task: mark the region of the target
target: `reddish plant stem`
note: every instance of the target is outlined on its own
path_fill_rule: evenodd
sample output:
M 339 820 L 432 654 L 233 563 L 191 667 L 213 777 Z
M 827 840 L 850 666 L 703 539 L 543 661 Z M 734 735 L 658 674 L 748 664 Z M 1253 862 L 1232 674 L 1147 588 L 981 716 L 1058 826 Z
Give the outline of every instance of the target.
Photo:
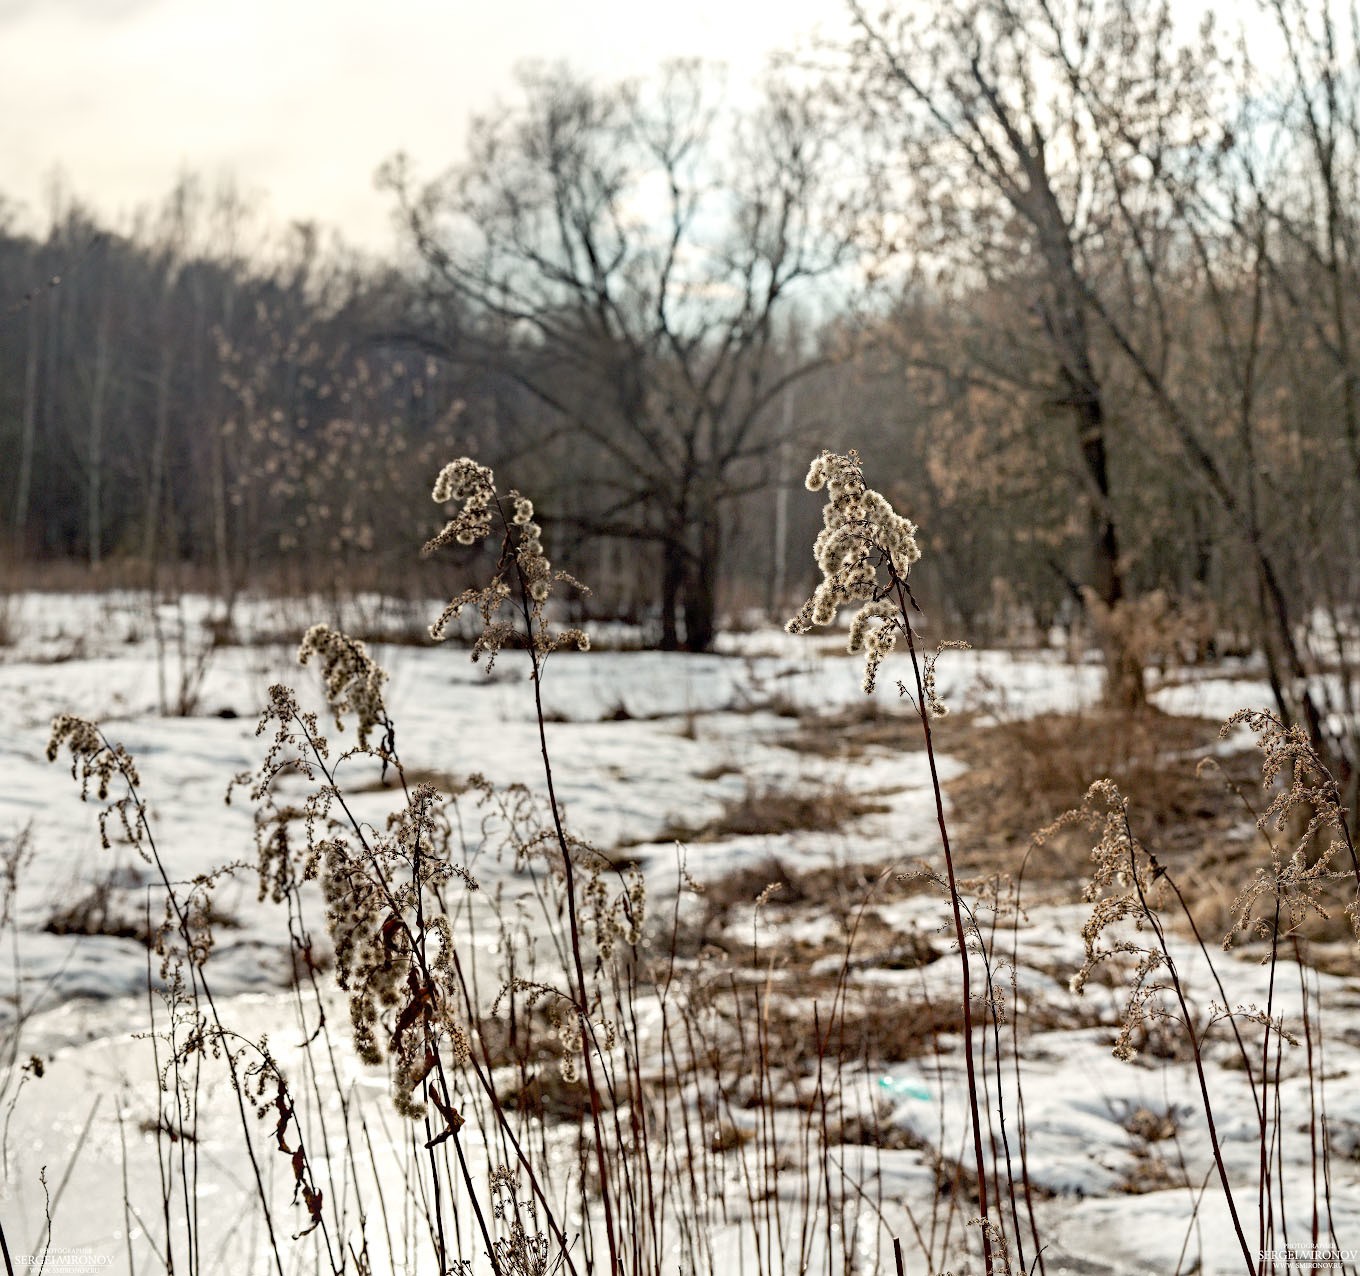
M 525 623 L 525 636 L 531 663 L 536 722 L 554 833 L 561 855 L 568 912 L 570 946 L 582 1032 L 582 1056 L 591 1108 L 597 1169 L 601 1179 L 601 1198 L 610 1256 L 610 1276 L 621 1276 L 622 1271 L 602 1125 L 602 1104 L 592 1056 L 592 1047 L 598 1048 L 590 1018 L 590 1006 L 582 956 L 582 942 L 577 903 L 574 867 L 568 839 L 562 822 L 546 735 L 546 721 L 542 695 L 543 658 L 535 644 L 534 616 L 529 605 L 529 587 L 515 556 L 515 569 L 520 589 L 520 607 Z M 507 539 L 512 541 L 511 524 L 502 511 L 501 515 L 507 530 Z M 513 556 L 514 547 L 507 545 Z
M 1137 861 L 1137 848 L 1125 810 L 1122 814 L 1124 834 L 1129 853 L 1130 873 L 1142 913 L 1155 934 L 1179 1008 L 1190 1046 L 1215 1165 L 1249 1276 L 1257 1276 L 1257 1266 L 1253 1260 L 1240 1217 L 1222 1153 L 1205 1071 L 1200 1039 L 1194 1029 L 1194 1021 L 1179 973 L 1168 946 L 1162 924 L 1146 898 Z
M 909 611 L 916 606 L 909 588 L 889 563 L 889 568 L 913 669 L 917 692 L 917 705 L 931 777 L 938 825 L 944 857 L 956 941 L 958 945 L 962 985 L 962 1006 L 966 1073 L 977 1178 L 985 1272 L 992 1276 L 994 1267 L 981 1116 L 974 1052 L 971 977 L 966 934 L 936 757 L 934 752 L 929 710 Z
M 125 763 L 119 761 L 118 768 L 133 803 L 138 823 L 143 831 L 153 864 L 164 888 L 186 951 L 186 960 L 190 974 L 190 992 L 197 1010 L 199 987 L 208 1006 L 219 1038 L 225 1040 L 227 1033 L 219 1014 L 218 1007 L 202 965 L 194 962 L 192 955 L 193 945 L 190 921 L 160 856 L 139 789 Z M 279 1276 L 283 1276 L 283 1266 L 275 1227 L 261 1168 L 255 1151 L 242 1083 L 238 1074 L 236 1056 L 224 1045 L 223 1052 L 230 1076 L 244 1140 L 265 1222 L 275 1269 Z M 104 748 L 112 755 L 116 755 L 106 736 L 100 731 L 100 738 Z

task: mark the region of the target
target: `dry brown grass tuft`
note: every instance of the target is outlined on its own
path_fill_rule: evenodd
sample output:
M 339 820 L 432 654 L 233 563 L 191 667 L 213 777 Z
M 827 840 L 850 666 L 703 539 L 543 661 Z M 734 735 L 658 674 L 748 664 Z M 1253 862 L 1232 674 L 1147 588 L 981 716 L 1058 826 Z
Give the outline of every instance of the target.
M 778 922 L 812 914 L 835 922 L 821 940 L 782 937 L 779 956 L 784 967 L 805 966 L 824 957 L 844 955 L 853 928 L 855 940 L 848 964 L 853 968 L 914 969 L 936 959 L 941 953 L 919 932 L 906 933 L 884 921 L 871 905 L 915 895 L 932 888 L 918 878 L 908 878 L 884 866 L 869 864 L 834 864 L 796 870 L 774 856 L 705 883 L 695 911 L 681 921 L 675 940 L 677 952 L 690 955 L 706 947 L 723 950 L 736 949 L 749 954 L 750 934 L 734 942 L 728 936 L 733 923 L 749 923 L 749 910 L 770 886 L 779 884 L 764 906 L 767 920 Z
M 720 761 L 702 771 L 696 773 L 695 779 L 711 782 L 719 780 L 729 775 L 741 773 L 741 767 L 733 761 Z
M 1135 1195 L 1186 1188 L 1185 1170 L 1172 1166 L 1156 1145 L 1174 1139 L 1180 1124 L 1173 1108 L 1155 1111 L 1146 1107 L 1138 1107 L 1123 1120 L 1124 1129 L 1129 1133 L 1134 1162 L 1115 1190 L 1124 1194 Z
M 1222 756 L 1218 723 L 1154 712 L 1131 714 L 1095 709 L 1077 714 L 1053 714 L 990 726 L 946 721 L 940 729 L 942 747 L 964 760 L 970 769 L 947 785 L 960 838 L 970 849 L 970 862 L 982 872 L 1014 873 L 1024 861 L 1027 902 L 1072 900 L 1076 886 L 1089 875 L 1092 836 L 1078 825 L 1060 831 L 1030 855 L 1032 834 L 1063 812 L 1078 807 L 1092 782 L 1109 777 L 1128 798 L 1132 832 L 1171 874 L 1203 938 L 1213 947 L 1235 930 L 1239 897 L 1257 874 L 1268 870 L 1270 850 L 1253 817 L 1270 800 L 1261 793 L 1260 759 L 1254 748 Z M 1354 934 L 1345 907 L 1351 896 L 1351 878 L 1346 874 L 1318 886 L 1328 916 L 1313 912 L 1296 926 L 1305 962 L 1341 975 L 1352 972 Z M 1164 915 L 1171 928 L 1189 937 L 1192 926 L 1177 906 Z M 1259 937 L 1240 933 L 1233 942 L 1243 948 L 1264 943 Z M 1263 916 L 1272 906 L 1274 895 L 1267 890 L 1256 911 Z M 1199 761 L 1212 754 L 1216 765 L 1200 769 Z
M 1214 946 L 1235 930 L 1242 891 L 1271 863 L 1268 840 L 1255 825 L 1255 813 L 1270 803 L 1261 790 L 1261 758 L 1254 747 L 1222 756 L 1217 722 L 1151 712 L 1129 715 L 1101 709 L 1079 714 L 1054 715 L 970 730 L 945 746 L 969 763 L 969 770 L 948 786 L 958 824 L 979 853 L 979 863 L 994 870 L 1013 871 L 1030 845 L 1031 835 L 1065 810 L 1076 808 L 1092 782 L 1109 777 L 1127 797 L 1133 833 L 1170 872 L 1202 936 Z M 1305 962 L 1343 975 L 1352 971 L 1354 935 L 1346 907 L 1353 894 L 1353 880 L 1344 872 L 1317 885 L 1326 914 L 1313 910 L 1289 934 L 1301 940 Z M 1075 826 L 1049 839 L 1026 863 L 1026 882 L 1058 884 L 1084 879 L 1090 867 L 1091 835 Z M 1173 929 L 1189 935 L 1191 926 L 1178 907 L 1165 917 Z M 1273 909 L 1274 893 L 1267 889 L 1255 908 L 1262 919 Z M 1245 948 L 1265 943 L 1260 937 L 1243 932 L 1233 942 Z M 1289 833 L 1270 832 L 1278 847 L 1283 847 Z M 1212 754 L 1216 764 L 1200 769 L 1199 760 Z
M 1145 1147 L 1138 1146 L 1134 1151 L 1134 1162 L 1125 1176 L 1117 1185 L 1115 1190 L 1126 1195 L 1142 1195 L 1157 1192 L 1185 1189 L 1187 1185 L 1184 1171 L 1173 1167 L 1159 1154 Z
M 1134 1138 L 1143 1143 L 1153 1143 L 1173 1138 L 1178 1130 L 1177 1116 L 1173 1109 L 1155 1111 L 1145 1106 L 1140 1106 L 1129 1114 L 1123 1122 L 1125 1130 Z
M 884 1150 L 902 1150 L 931 1151 L 931 1145 L 906 1125 L 891 1122 L 891 1105 L 877 1105 L 870 1115 L 854 1114 L 830 1125 L 827 1134 L 828 1143 L 832 1145 L 858 1145 L 874 1147 Z
M 736 987 L 720 1009 L 734 1039 L 741 1039 L 744 1025 L 749 1039 L 758 1023 L 766 1055 L 779 1070 L 805 1078 L 817 1075 L 819 1062 L 836 1072 L 842 1066 L 863 1066 L 871 1070 L 935 1054 L 939 1037 L 962 1032 L 962 1007 L 951 1002 L 932 1002 L 890 986 L 838 988 L 834 978 L 801 973 L 768 990 L 758 982 Z M 820 1008 L 819 1022 L 811 1013 L 814 1005 Z M 789 987 L 788 996 L 779 989 Z
M 413 767 L 405 769 L 404 778 L 407 788 L 413 788 L 422 784 L 430 785 L 444 795 L 459 795 L 468 789 L 467 778 L 447 771 Z M 404 776 L 394 768 L 389 768 L 383 773 L 378 772 L 376 766 L 371 778 L 365 781 L 352 782 L 347 785 L 347 792 L 357 794 L 391 791 L 401 792 Z
M 86 893 L 54 911 L 42 928 L 48 933 L 63 936 L 99 936 L 132 940 L 148 947 L 153 941 L 153 932 L 148 927 L 144 917 L 137 917 L 125 902 L 116 897 L 112 882 L 106 879 L 92 885 Z
M 542 1064 L 500 1083 L 499 1096 L 503 1108 L 545 1121 L 579 1121 L 590 1112 L 590 1097 L 584 1082 L 566 1080 L 556 1061 Z
M 670 823 L 657 837 L 657 841 L 709 842 L 750 835 L 785 835 L 796 832 L 836 832 L 866 815 L 883 813 L 891 809 L 878 795 L 853 792 L 845 786 L 834 786 L 817 789 L 784 789 L 748 786 L 742 795 L 728 801 L 718 816 L 700 825 L 691 825 L 681 822 Z
M 803 713 L 797 730 L 773 737 L 771 742 L 799 753 L 825 757 L 858 758 L 869 752 L 920 750 L 923 746 L 923 737 L 915 716 L 904 709 L 889 710 L 880 699 L 866 698 L 829 713 Z
M 1131 806 L 1160 833 L 1215 814 L 1204 785 L 1194 773 L 1198 758 L 1216 743 L 1219 723 L 1152 712 L 1131 715 L 1101 710 L 1072 714 L 1050 714 L 989 726 L 977 726 L 942 745 L 968 763 L 971 770 L 952 785 L 956 808 L 963 814 L 982 815 L 988 832 L 1025 843 L 1032 831 L 1079 804 L 1093 781 L 1109 777 L 1130 798 Z
M 497 1074 L 497 1096 L 502 1107 L 521 1116 L 553 1123 L 580 1121 L 590 1113 L 590 1096 L 584 1081 L 565 1077 L 562 1069 L 565 1053 L 544 1003 L 527 1007 L 518 1004 L 512 1014 L 507 1002 L 496 1016 L 485 1015 L 478 1018 L 473 1036 L 475 1058 Z
M 951 1003 L 929 1002 L 895 991 L 877 989 L 853 995 L 826 1035 L 829 1055 L 834 1058 L 865 1061 L 870 1067 L 895 1064 L 933 1053 L 937 1039 L 940 1035 L 961 1033 L 963 1026 L 961 1008 Z
M 153 916 L 148 927 L 144 904 L 140 903 L 136 891 L 129 897 L 127 887 L 137 881 L 136 875 L 117 870 L 91 884 L 86 892 L 54 910 L 43 925 L 45 933 L 63 936 L 95 936 L 130 940 L 149 948 L 156 944 L 161 916 Z M 196 915 L 195 922 L 205 926 L 214 932 L 239 929 L 239 921 L 209 901 L 205 909 Z
M 1067 810 L 1078 807 L 1093 781 L 1109 778 L 1129 797 L 1136 834 L 1170 863 L 1199 857 L 1240 837 L 1244 814 L 1240 802 L 1219 777 L 1196 775 L 1196 763 L 1218 743 L 1216 722 L 1152 712 L 1130 715 L 1095 708 L 1078 714 L 1051 714 L 991 726 L 966 725 L 963 731 L 942 730 L 941 746 L 967 763 L 969 770 L 946 786 L 965 838 L 992 868 L 1013 869 L 1029 846 L 1032 835 Z M 1091 839 L 1081 830 L 1072 830 L 1052 839 L 1027 863 L 1026 880 L 1066 881 L 1086 874 Z M 1246 752 L 1221 760 L 1226 774 L 1249 787 L 1260 773 L 1254 755 Z

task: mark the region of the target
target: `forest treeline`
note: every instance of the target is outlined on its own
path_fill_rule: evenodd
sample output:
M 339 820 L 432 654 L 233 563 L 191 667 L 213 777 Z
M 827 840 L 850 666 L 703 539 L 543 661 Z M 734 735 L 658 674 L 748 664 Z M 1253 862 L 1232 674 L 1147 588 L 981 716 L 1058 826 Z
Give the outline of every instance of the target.
M 450 455 L 471 453 L 536 497 L 560 559 L 596 588 L 586 607 L 639 621 L 662 646 L 709 647 L 723 614 L 784 607 L 808 585 L 809 504 L 793 495 L 815 448 L 857 446 L 870 474 L 923 528 L 922 595 L 964 636 L 1079 617 L 1105 652 L 1113 697 L 1137 705 L 1149 664 L 1239 650 L 1263 654 L 1281 711 L 1325 743 L 1345 783 L 1355 776 L 1353 641 L 1360 499 L 1360 39 L 1353 10 L 1326 0 L 1275 0 L 1189 31 L 1170 6 L 1136 0 L 911 0 L 883 9 L 851 2 L 854 38 L 789 59 L 750 102 L 703 65 L 675 64 L 640 82 L 601 85 L 556 67 L 527 69 L 515 97 L 474 122 L 464 160 L 433 178 L 396 158 L 380 174 L 404 229 L 402 259 L 378 264 L 327 246 L 307 226 L 261 241 L 240 202 L 188 180 L 133 225 L 112 226 L 71 201 L 54 203 L 46 232 L 0 234 L 0 516 L 16 563 L 76 560 L 102 572 L 191 566 L 216 589 L 409 583 L 410 552 L 430 531 L 429 478 Z

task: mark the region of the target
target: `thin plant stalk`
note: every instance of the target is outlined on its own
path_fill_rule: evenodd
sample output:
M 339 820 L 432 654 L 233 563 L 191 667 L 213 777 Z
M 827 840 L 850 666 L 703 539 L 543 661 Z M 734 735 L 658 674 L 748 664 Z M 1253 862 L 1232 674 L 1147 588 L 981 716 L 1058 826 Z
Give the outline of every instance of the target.
M 1170 952 L 1160 920 L 1146 898 L 1136 859 L 1136 844 L 1125 812 L 1123 822 L 1126 843 L 1129 851 L 1130 876 L 1137 894 L 1142 913 L 1154 932 L 1167 969 L 1191 1046 L 1192 1056 L 1215 1164 L 1249 1276 L 1256 1276 L 1257 1268 L 1247 1241 L 1222 1152 L 1199 1041 L 1193 1029 L 1193 1018 L 1177 968 Z
M 909 587 L 889 564 L 893 590 L 907 642 L 917 691 L 917 706 L 931 778 L 936 816 L 944 858 L 949 896 L 960 967 L 965 1063 L 974 1155 L 977 1174 L 984 1266 L 988 1276 L 992 1276 L 994 1268 L 981 1114 L 973 1034 L 971 975 L 962 905 L 949 833 L 922 672 L 910 615 L 917 608 Z

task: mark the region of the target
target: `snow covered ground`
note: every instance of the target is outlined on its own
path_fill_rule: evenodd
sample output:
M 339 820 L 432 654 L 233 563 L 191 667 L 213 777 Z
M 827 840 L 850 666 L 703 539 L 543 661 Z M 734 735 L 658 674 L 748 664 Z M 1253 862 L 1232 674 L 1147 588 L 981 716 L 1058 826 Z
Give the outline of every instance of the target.
M 307 604 L 244 603 L 237 633 L 255 641 L 211 653 L 192 717 L 163 716 L 157 705 L 180 671 L 159 661 L 144 595 L 32 595 L 12 601 L 13 645 L 0 649 L 0 844 L 26 830 L 33 856 L 22 874 L 0 970 L 7 1058 L 44 1057 L 45 1076 L 25 1083 L 6 1121 L 4 1190 L 0 1210 L 12 1252 L 32 1253 L 45 1229 L 41 1167 L 54 1196 L 52 1250 L 79 1250 L 99 1262 L 150 1270 L 146 1222 L 125 1214 L 123 1174 L 154 1175 L 155 1101 L 147 1096 L 147 952 L 135 939 L 53 934 L 44 928 L 54 914 L 114 874 L 112 899 L 134 915 L 152 875 L 128 846 L 101 849 L 94 811 L 80 802 L 66 765 L 45 760 L 50 719 L 62 711 L 95 718 L 137 758 L 158 847 L 175 879 L 253 857 L 249 808 L 223 802 L 229 778 L 257 765 L 265 747 L 254 727 L 270 683 L 286 680 L 319 705 L 316 674 L 293 665 L 295 643 L 307 621 Z M 824 639 L 796 639 L 774 630 L 734 636 L 709 657 L 615 650 L 553 656 L 544 685 L 558 790 L 573 830 L 606 851 L 622 846 L 642 862 L 657 896 L 675 890 L 676 849 L 667 829 L 701 826 L 746 792 L 835 788 L 874 794 L 883 809 L 844 829 L 697 842 L 686 848 L 687 871 L 702 881 L 775 858 L 788 867 L 930 859 L 937 847 L 929 773 L 919 748 L 836 758 L 780 745 L 810 715 L 859 704 L 861 668 Z M 1030 1167 L 1052 1242 L 1047 1271 L 1096 1272 L 1243 1271 L 1243 1259 L 1211 1172 L 1193 1074 L 1183 1061 L 1119 1064 L 1110 1058 L 1113 992 L 1092 988 L 1082 1027 L 1059 1027 L 1028 1040 L 1024 1084 Z M 374 646 L 390 677 L 388 701 L 406 765 L 454 779 L 474 773 L 542 789 L 536 727 L 524 659 L 506 651 L 489 677 L 457 647 Z M 296 1007 L 286 988 L 289 960 L 275 907 L 259 903 L 248 871 L 218 890 L 216 905 L 230 919 L 210 963 L 215 991 L 245 1033 L 297 1034 Z M 949 652 L 940 660 L 940 693 L 951 706 L 1007 718 L 1079 707 L 1098 695 L 1099 669 L 1065 663 L 1057 652 Z M 957 1040 L 944 1054 L 861 1081 L 891 1107 L 891 1121 L 954 1156 L 963 1148 L 966 1117 Z M 217 1094 L 218 1126 L 206 1125 L 198 1145 L 204 1235 L 229 1236 L 204 1270 L 260 1271 L 260 1239 L 231 1230 L 251 1189 L 233 1157 L 227 1097 Z M 1065 980 L 1081 962 L 1081 906 L 1036 909 L 1021 925 L 1017 994 L 1022 1002 L 1072 1008 Z M 1318 976 L 1329 1042 L 1324 1071 L 1328 1109 L 1349 1121 L 1360 1109 L 1360 979 Z M 1312 1199 L 1308 1073 L 1298 1049 L 1282 1065 L 1285 1135 L 1290 1241 L 1307 1244 Z M 1257 1127 L 1244 1072 L 1224 1053 L 1209 1059 L 1226 1161 L 1243 1183 L 1256 1183 Z M 1146 1154 L 1126 1128 L 1140 1108 L 1174 1115 L 1179 1170 L 1205 1189 L 1197 1212 L 1185 1187 L 1127 1191 Z M 1268 699 L 1265 685 L 1241 669 L 1176 682 L 1154 697 L 1166 711 L 1217 718 Z M 873 1168 L 885 1199 L 897 1194 L 928 1214 L 933 1182 L 918 1150 L 881 1150 Z M 1360 1161 L 1331 1159 L 1332 1202 L 1339 1244 L 1360 1248 Z M 914 987 L 948 1001 L 958 966 L 947 959 L 911 971 L 856 968 L 852 981 Z M 939 931 L 940 899 L 926 894 L 880 907 L 893 929 Z M 1266 1005 L 1265 968 L 1227 956 L 1235 997 L 1245 1004 Z M 165 633 L 187 618 L 191 658 L 210 604 L 192 599 L 162 616 Z M 363 602 L 369 628 L 411 629 L 411 608 Z M 508 866 L 489 861 L 471 866 L 485 888 L 524 889 Z M 355 799 L 359 816 L 379 823 L 393 795 L 372 784 Z M 341 1065 L 379 1108 L 386 1085 L 350 1057 Z M 1177 958 L 1206 1005 L 1210 999 L 1198 952 L 1177 948 Z M 1296 976 L 1273 991 L 1276 1013 L 1298 994 Z M 781 916 L 790 930 L 819 924 L 807 910 Z M 878 697 L 894 713 L 893 673 Z M 1249 1240 L 1255 1252 L 1255 1198 L 1249 1192 Z M 21 1037 L 14 1032 L 15 999 L 25 1011 Z M 962 767 L 944 758 L 946 779 Z

